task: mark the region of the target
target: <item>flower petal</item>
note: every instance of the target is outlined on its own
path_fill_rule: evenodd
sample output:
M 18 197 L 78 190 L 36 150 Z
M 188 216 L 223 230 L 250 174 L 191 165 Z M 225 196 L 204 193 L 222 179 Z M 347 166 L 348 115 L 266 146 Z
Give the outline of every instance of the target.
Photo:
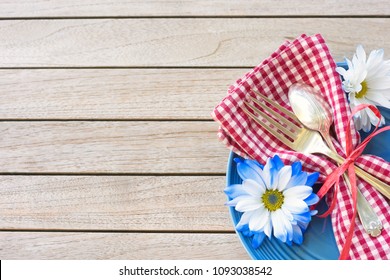
M 359 115 L 355 114 L 353 119 L 356 130 L 361 130 L 362 128 L 362 122 L 360 112 L 359 113 L 358 111 Z
M 248 225 L 249 227 L 249 222 L 251 218 L 254 214 L 255 211 L 247 211 L 249 212 L 245 212 L 242 214 L 240 219 L 236 226 L 237 231 L 238 230 L 243 229 L 245 225 Z
M 260 233 L 256 233 L 253 235 L 252 244 L 253 248 L 256 249 L 260 246 L 263 241 L 265 236 L 266 236 L 264 232 L 258 232 Z
M 367 110 L 370 110 L 366 108 L 366 109 L 359 111 L 356 115 L 355 113 L 354 120 L 355 126 L 357 130 L 363 129 L 364 132 L 369 132 L 371 128 L 371 124 L 369 116 L 368 118 Z M 371 104 L 367 99 L 363 98 L 363 100 L 359 100 L 357 97 L 354 101 L 354 105 L 364 104 L 367 103 Z M 350 107 L 353 108 L 353 106 Z
M 371 91 L 366 94 L 366 98 L 372 101 L 373 101 L 374 104 L 377 105 L 388 108 L 390 108 L 390 100 L 383 95 L 379 93 L 379 94 L 375 92 L 375 93 Z
M 288 236 L 292 236 L 292 226 L 288 219 L 286 217 L 281 209 L 280 209 L 271 213 L 271 217 L 272 223 L 273 224 L 274 236 L 283 242 L 287 242 Z
M 261 208 L 260 200 L 250 196 L 250 198 L 247 198 L 239 200 L 236 205 L 235 208 L 237 211 L 242 212 L 250 211 L 258 209 L 260 206 Z
M 237 172 L 242 180 L 244 180 L 251 179 L 256 181 L 257 182 L 262 183 L 263 181 L 262 177 L 261 176 L 262 170 L 257 166 L 248 164 L 249 161 L 247 160 L 241 160 L 237 162 Z
M 344 76 L 347 72 L 347 70 L 345 68 L 341 67 L 337 67 L 336 70 L 336 72 L 342 76 Z
M 362 128 L 364 132 L 369 132 L 371 128 L 371 124 L 370 119 L 367 113 L 367 109 L 363 109 L 365 110 L 360 111 L 361 115 L 361 120 Z
M 278 171 L 275 167 L 272 167 L 270 170 L 271 180 L 269 189 L 276 190 L 279 184 L 279 180 Z
M 319 172 L 315 172 L 307 176 L 307 179 L 305 185 L 309 186 L 313 186 L 318 179 L 320 174 Z
M 358 45 L 356 51 L 356 57 L 358 61 L 358 63 L 363 64 L 363 66 L 366 62 L 366 54 L 362 45 Z
M 383 60 L 384 52 L 384 50 L 383 49 L 379 49 L 377 50 L 372 50 L 369 55 L 366 65 L 367 65 L 367 70 L 370 72 L 375 71 L 380 68 L 381 67 L 379 67 Z
M 379 127 L 380 126 L 384 124 L 384 119 L 382 116 L 381 119 L 378 118 L 371 109 L 367 108 L 368 109 L 365 109 L 369 119 L 370 123 L 375 126 L 379 123 Z
M 319 198 L 315 193 L 311 193 L 305 200 L 304 198 L 304 201 L 308 206 L 316 204 L 319 200 Z
M 272 163 L 270 158 L 268 158 L 264 167 L 263 172 L 263 177 L 265 184 L 266 188 L 269 188 L 271 185 L 271 172 L 270 172 L 272 165 Z
M 303 234 L 301 229 L 298 225 L 294 225 L 292 226 L 293 228 L 293 237 L 292 241 L 295 243 L 299 245 L 302 244 L 303 240 Z
M 307 176 L 308 176 L 306 172 L 300 172 L 300 173 L 294 176 L 292 176 L 286 187 L 286 189 L 299 185 L 305 185 L 307 181 Z
M 249 195 L 240 195 L 242 196 L 238 196 L 231 200 L 225 203 L 226 206 L 236 206 L 239 201 L 243 199 L 250 199 L 253 197 Z
M 240 232 L 245 236 L 249 237 L 253 236 L 253 234 L 249 229 L 249 228 L 248 224 L 243 224 L 239 226 L 238 225 L 237 223 L 236 230 Z
M 248 179 L 243 181 L 242 186 L 243 190 L 252 196 L 259 199 L 260 201 L 260 196 L 264 193 L 266 189 L 265 189 L 264 185 L 258 183 L 258 182 L 251 179 Z
M 264 166 L 257 161 L 255 160 L 246 159 L 245 162 L 247 164 L 253 168 L 257 170 L 259 169 L 256 169 L 257 167 L 261 169 L 259 170 L 263 170 Z
M 301 199 L 302 200 L 306 198 L 311 194 L 312 194 L 313 189 L 311 187 L 303 185 L 299 186 L 292 187 L 284 191 L 284 193 L 283 193 L 286 199 L 291 198 Z
M 280 170 L 285 166 L 283 162 L 278 155 L 274 155 L 274 157 L 272 159 L 273 167 L 277 169 L 276 170 L 280 171 L 278 170 Z
M 249 222 L 249 226 L 250 230 L 254 231 L 258 231 L 263 230 L 264 226 L 268 223 L 269 223 L 270 217 L 270 212 L 266 209 L 264 207 L 260 207 L 260 208 L 254 211 L 255 212 L 256 212 L 251 218 Z
M 272 219 L 269 219 L 268 223 L 266 223 L 265 227 L 264 225 L 264 229 L 263 231 L 269 238 L 270 240 L 272 236 Z
M 311 220 L 311 216 L 312 216 L 309 211 L 305 212 L 304 212 L 300 214 L 293 214 L 295 220 L 302 223 L 309 223 Z
M 292 172 L 291 176 L 294 176 L 298 174 L 302 171 L 302 166 L 301 162 L 297 161 L 297 162 L 292 163 L 291 168 L 292 168 Z
M 363 82 L 366 81 L 368 73 L 368 72 L 365 68 L 365 66 L 361 66 L 361 68 L 359 72 L 357 73 L 355 81 L 355 87 L 359 90 L 356 92 L 360 92 L 363 88 Z
M 247 195 L 249 194 L 245 191 L 243 189 L 241 184 L 234 184 L 229 186 L 224 189 L 224 193 L 230 198 L 228 199 L 233 199 L 237 197 L 238 196 Z
M 284 214 L 288 219 L 291 223 L 295 223 L 294 219 L 294 215 L 283 205 L 281 208 L 281 210 L 282 210 Z
M 388 89 L 390 88 L 390 76 L 388 76 L 380 77 L 376 76 L 369 79 L 367 79 L 367 82 L 369 89 L 377 89 L 381 90 Z
M 283 167 L 282 167 L 278 174 L 278 183 L 277 188 L 279 191 L 283 191 L 286 187 L 291 178 L 292 170 L 291 166 L 285 166 Z
M 292 214 L 301 214 L 310 210 L 307 204 L 302 200 L 294 198 L 285 198 L 284 203 L 284 207 L 289 210 Z

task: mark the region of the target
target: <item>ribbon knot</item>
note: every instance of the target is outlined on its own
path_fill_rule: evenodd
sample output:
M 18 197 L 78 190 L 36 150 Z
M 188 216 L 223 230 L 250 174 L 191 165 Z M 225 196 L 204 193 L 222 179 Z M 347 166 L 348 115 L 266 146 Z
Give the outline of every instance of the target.
M 339 259 L 347 259 L 349 256 L 349 252 L 355 227 L 355 223 L 357 211 L 357 182 L 354 167 L 355 160 L 361 155 L 367 145 L 373 137 L 387 130 L 390 130 L 390 126 L 378 129 L 380 123 L 381 115 L 379 111 L 375 106 L 368 104 L 361 104 L 354 108 L 351 115 L 348 119 L 348 125 L 345 132 L 346 136 L 346 160 L 332 172 L 325 181 L 323 185 L 317 193 L 320 199 L 324 197 L 333 186 L 334 191 L 331 203 L 327 211 L 320 215 L 317 216 L 322 217 L 326 217 L 332 212 L 336 204 L 336 200 L 339 187 L 340 178 L 347 169 L 351 185 L 352 207 L 353 212 L 350 216 L 350 227 L 347 234 L 345 242 L 340 255 Z M 362 142 L 354 149 L 352 142 L 352 137 L 351 132 L 348 128 L 350 127 L 350 123 L 354 114 L 366 108 L 370 108 L 379 120 L 373 132 Z

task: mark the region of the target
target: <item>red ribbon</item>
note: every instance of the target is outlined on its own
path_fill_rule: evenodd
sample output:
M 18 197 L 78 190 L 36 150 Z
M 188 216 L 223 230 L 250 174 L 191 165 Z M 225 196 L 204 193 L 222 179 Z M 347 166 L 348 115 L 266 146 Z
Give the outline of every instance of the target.
M 352 216 L 350 220 L 351 225 L 348 231 L 346 239 L 339 258 L 343 260 L 349 258 L 349 252 L 355 227 L 355 223 L 357 211 L 357 194 L 356 175 L 354 169 L 354 161 L 360 156 L 367 145 L 373 137 L 387 130 L 390 130 L 390 126 L 388 126 L 378 130 L 381 117 L 379 110 L 374 105 L 362 104 L 355 107 L 352 111 L 352 113 L 348 120 L 348 124 L 345 131 L 346 135 L 346 158 L 344 162 L 330 174 L 320 189 L 317 193 L 320 199 L 325 196 L 328 191 L 333 187 L 334 189 L 334 194 L 330 206 L 326 212 L 317 216 L 322 217 L 326 217 L 332 212 L 336 204 L 336 199 L 339 188 L 339 184 L 340 178 L 346 170 L 348 170 L 348 174 L 351 184 L 351 190 L 353 205 L 352 203 L 353 209 Z M 362 142 L 354 149 L 353 148 L 351 131 L 349 129 L 353 115 L 366 108 L 368 108 L 372 110 L 379 120 L 373 132 Z

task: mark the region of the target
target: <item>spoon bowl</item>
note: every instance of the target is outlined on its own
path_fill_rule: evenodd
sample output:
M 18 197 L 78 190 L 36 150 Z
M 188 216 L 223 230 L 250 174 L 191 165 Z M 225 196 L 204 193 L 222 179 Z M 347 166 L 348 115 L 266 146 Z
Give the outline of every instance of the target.
M 296 83 L 291 86 L 288 93 L 290 104 L 294 113 L 304 126 L 310 129 L 318 131 L 322 136 L 330 148 L 334 151 L 334 147 L 329 135 L 330 128 L 333 122 L 333 117 L 331 108 L 321 94 L 312 87 L 306 84 L 300 83 Z

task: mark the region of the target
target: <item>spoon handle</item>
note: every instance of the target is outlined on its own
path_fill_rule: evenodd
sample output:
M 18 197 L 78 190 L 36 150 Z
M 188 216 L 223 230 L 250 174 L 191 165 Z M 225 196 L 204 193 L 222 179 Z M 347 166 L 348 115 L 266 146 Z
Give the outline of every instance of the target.
M 357 211 L 360 220 L 367 234 L 373 237 L 378 237 L 381 233 L 383 226 L 379 218 L 369 203 L 357 187 Z M 343 176 L 346 183 L 351 190 L 351 184 L 348 175 L 344 173 Z
M 365 198 L 358 189 L 357 202 L 357 208 L 359 217 L 362 224 L 366 232 L 373 237 L 377 237 L 381 235 L 381 231 L 383 228 L 383 226 L 379 218 L 371 206 Z
M 379 218 L 369 203 L 357 187 L 357 211 L 361 222 L 365 230 L 370 236 L 374 237 L 378 237 L 381 233 L 383 226 Z M 328 134 L 323 135 L 324 139 L 327 144 L 334 153 L 336 150 Z M 351 185 L 348 174 L 344 172 L 343 176 L 344 180 L 349 188 L 351 190 Z

